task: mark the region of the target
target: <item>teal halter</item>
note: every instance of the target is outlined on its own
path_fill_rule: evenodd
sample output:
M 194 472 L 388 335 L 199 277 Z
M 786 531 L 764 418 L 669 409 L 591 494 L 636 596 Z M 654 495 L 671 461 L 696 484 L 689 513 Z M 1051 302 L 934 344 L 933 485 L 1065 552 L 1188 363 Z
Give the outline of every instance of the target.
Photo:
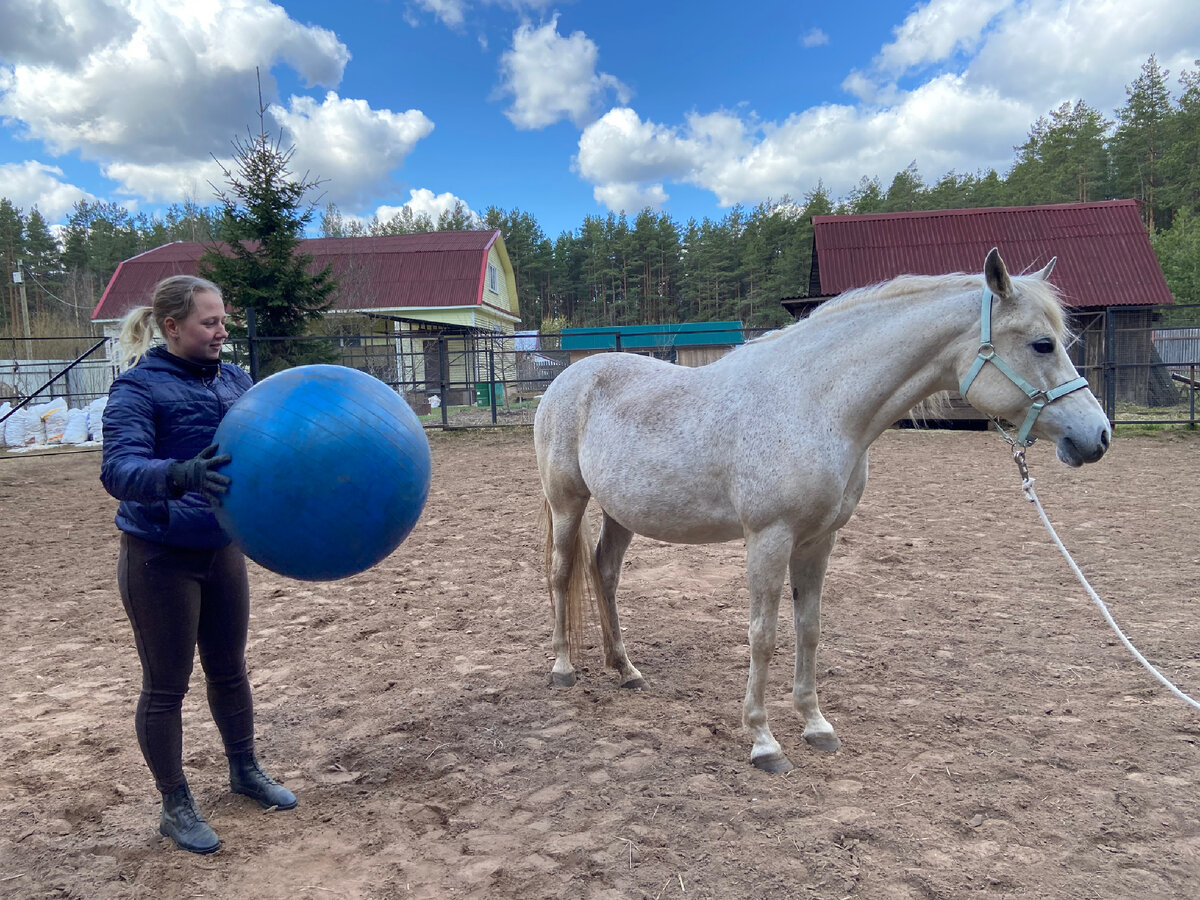
M 981 321 L 981 342 L 978 354 L 960 387 L 960 393 L 965 400 L 968 390 L 984 366 L 989 362 L 997 368 L 1033 402 L 1014 442 L 1023 447 L 1031 445 L 1036 439 L 1029 439 L 1029 434 L 1040 413 L 1046 405 L 1075 391 L 1089 386 L 1088 380 L 1081 376 L 1047 391 L 1035 388 L 1022 378 L 997 355 L 991 341 L 991 321 L 993 293 L 985 284 L 982 296 Z

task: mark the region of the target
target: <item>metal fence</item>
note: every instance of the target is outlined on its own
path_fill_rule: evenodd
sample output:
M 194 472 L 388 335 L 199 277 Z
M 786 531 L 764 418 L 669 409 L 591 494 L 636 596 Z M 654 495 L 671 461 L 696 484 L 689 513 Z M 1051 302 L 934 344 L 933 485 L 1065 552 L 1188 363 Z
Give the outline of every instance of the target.
M 674 343 L 675 332 L 665 327 L 662 332 L 639 333 L 637 346 L 623 344 L 623 332 L 613 329 L 604 348 L 563 348 L 562 335 L 519 335 L 456 331 L 403 331 L 304 338 L 312 345 L 319 345 L 325 359 L 370 373 L 400 392 L 428 428 L 466 428 L 532 424 L 536 404 L 549 384 L 572 362 L 594 352 L 625 351 L 651 355 L 681 365 L 703 365 L 723 355 L 732 345 L 695 342 L 685 347 Z M 1072 324 L 1077 336 L 1071 348 L 1072 358 L 1115 424 L 1183 424 L 1194 427 L 1197 421 L 1197 393 L 1200 389 L 1200 306 L 1114 308 L 1074 315 Z M 33 340 L 45 348 L 44 359 L 0 359 L 0 403 L 42 402 L 61 397 L 72 407 L 81 407 L 106 393 L 116 373 L 114 341 L 89 337 Z M 263 351 L 276 340 L 259 338 L 253 344 L 245 339 L 228 341 L 228 358 L 261 378 L 256 359 L 271 355 Z M 742 328 L 741 335 L 747 341 L 762 332 Z

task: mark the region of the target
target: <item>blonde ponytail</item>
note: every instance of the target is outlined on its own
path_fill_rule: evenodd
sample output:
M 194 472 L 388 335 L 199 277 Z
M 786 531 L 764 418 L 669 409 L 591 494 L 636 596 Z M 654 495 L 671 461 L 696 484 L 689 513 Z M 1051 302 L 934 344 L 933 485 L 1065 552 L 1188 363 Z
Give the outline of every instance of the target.
M 154 338 L 154 309 L 150 306 L 140 306 L 129 311 L 123 319 L 118 341 L 118 367 L 123 370 L 136 364 L 151 346 Z
M 155 326 L 165 340 L 165 319 L 171 318 L 180 323 L 192 313 L 194 293 L 209 292 L 221 297 L 221 289 L 212 282 L 192 275 L 176 275 L 164 279 L 156 284 L 153 292 L 152 305 L 134 308 L 124 317 L 118 341 L 118 363 L 121 370 L 136 364 L 153 344 Z

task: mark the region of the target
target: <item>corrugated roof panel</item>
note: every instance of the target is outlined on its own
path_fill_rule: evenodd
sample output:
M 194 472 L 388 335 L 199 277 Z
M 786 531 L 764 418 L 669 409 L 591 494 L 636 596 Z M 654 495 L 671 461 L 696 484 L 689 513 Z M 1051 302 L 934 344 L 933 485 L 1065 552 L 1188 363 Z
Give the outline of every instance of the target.
M 469 306 L 481 304 L 483 279 L 488 251 L 500 235 L 496 230 L 346 238 L 307 239 L 301 242 L 300 251 L 313 257 L 312 271 L 319 271 L 330 264 L 339 283 L 337 308 L 342 310 Z M 174 274 L 197 274 L 199 260 L 209 245 L 196 242 L 178 242 L 147 251 L 120 264 L 92 315 L 93 320 L 118 319 L 135 306 L 148 304 L 155 283 Z
M 720 346 L 739 345 L 743 343 L 742 322 L 737 321 L 703 322 L 632 326 L 605 326 L 562 329 L 561 348 L 565 350 L 616 350 L 619 336 L 621 349 L 664 349 L 683 346 Z
M 820 294 L 833 295 L 907 274 L 938 274 L 979 271 L 989 249 L 998 247 L 1011 273 L 1035 271 L 1057 256 L 1052 280 L 1060 287 L 1068 304 L 1077 307 L 1170 304 L 1173 300 L 1146 233 L 1136 200 L 1122 200 L 1083 204 L 891 213 L 855 216 L 817 216 L 813 221 Z

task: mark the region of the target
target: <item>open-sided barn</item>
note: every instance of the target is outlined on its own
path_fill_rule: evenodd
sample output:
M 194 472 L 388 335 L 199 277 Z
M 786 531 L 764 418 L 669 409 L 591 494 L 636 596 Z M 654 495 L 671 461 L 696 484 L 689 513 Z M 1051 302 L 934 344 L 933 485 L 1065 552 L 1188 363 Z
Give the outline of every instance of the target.
M 818 304 L 847 290 L 888 280 L 902 274 L 937 274 L 979 271 L 989 249 L 998 247 L 1011 272 L 1035 271 L 1057 256 L 1052 280 L 1061 290 L 1081 339 L 1075 349 L 1075 362 L 1083 369 L 1098 396 L 1152 404 L 1156 385 L 1151 375 L 1150 308 L 1174 302 L 1151 246 L 1135 199 L 1089 203 L 813 217 L 814 244 L 807 296 L 783 299 L 782 304 L 799 319 Z M 1118 368 L 1124 362 L 1138 363 L 1138 368 Z M 1131 337 L 1117 343 L 1117 334 Z

